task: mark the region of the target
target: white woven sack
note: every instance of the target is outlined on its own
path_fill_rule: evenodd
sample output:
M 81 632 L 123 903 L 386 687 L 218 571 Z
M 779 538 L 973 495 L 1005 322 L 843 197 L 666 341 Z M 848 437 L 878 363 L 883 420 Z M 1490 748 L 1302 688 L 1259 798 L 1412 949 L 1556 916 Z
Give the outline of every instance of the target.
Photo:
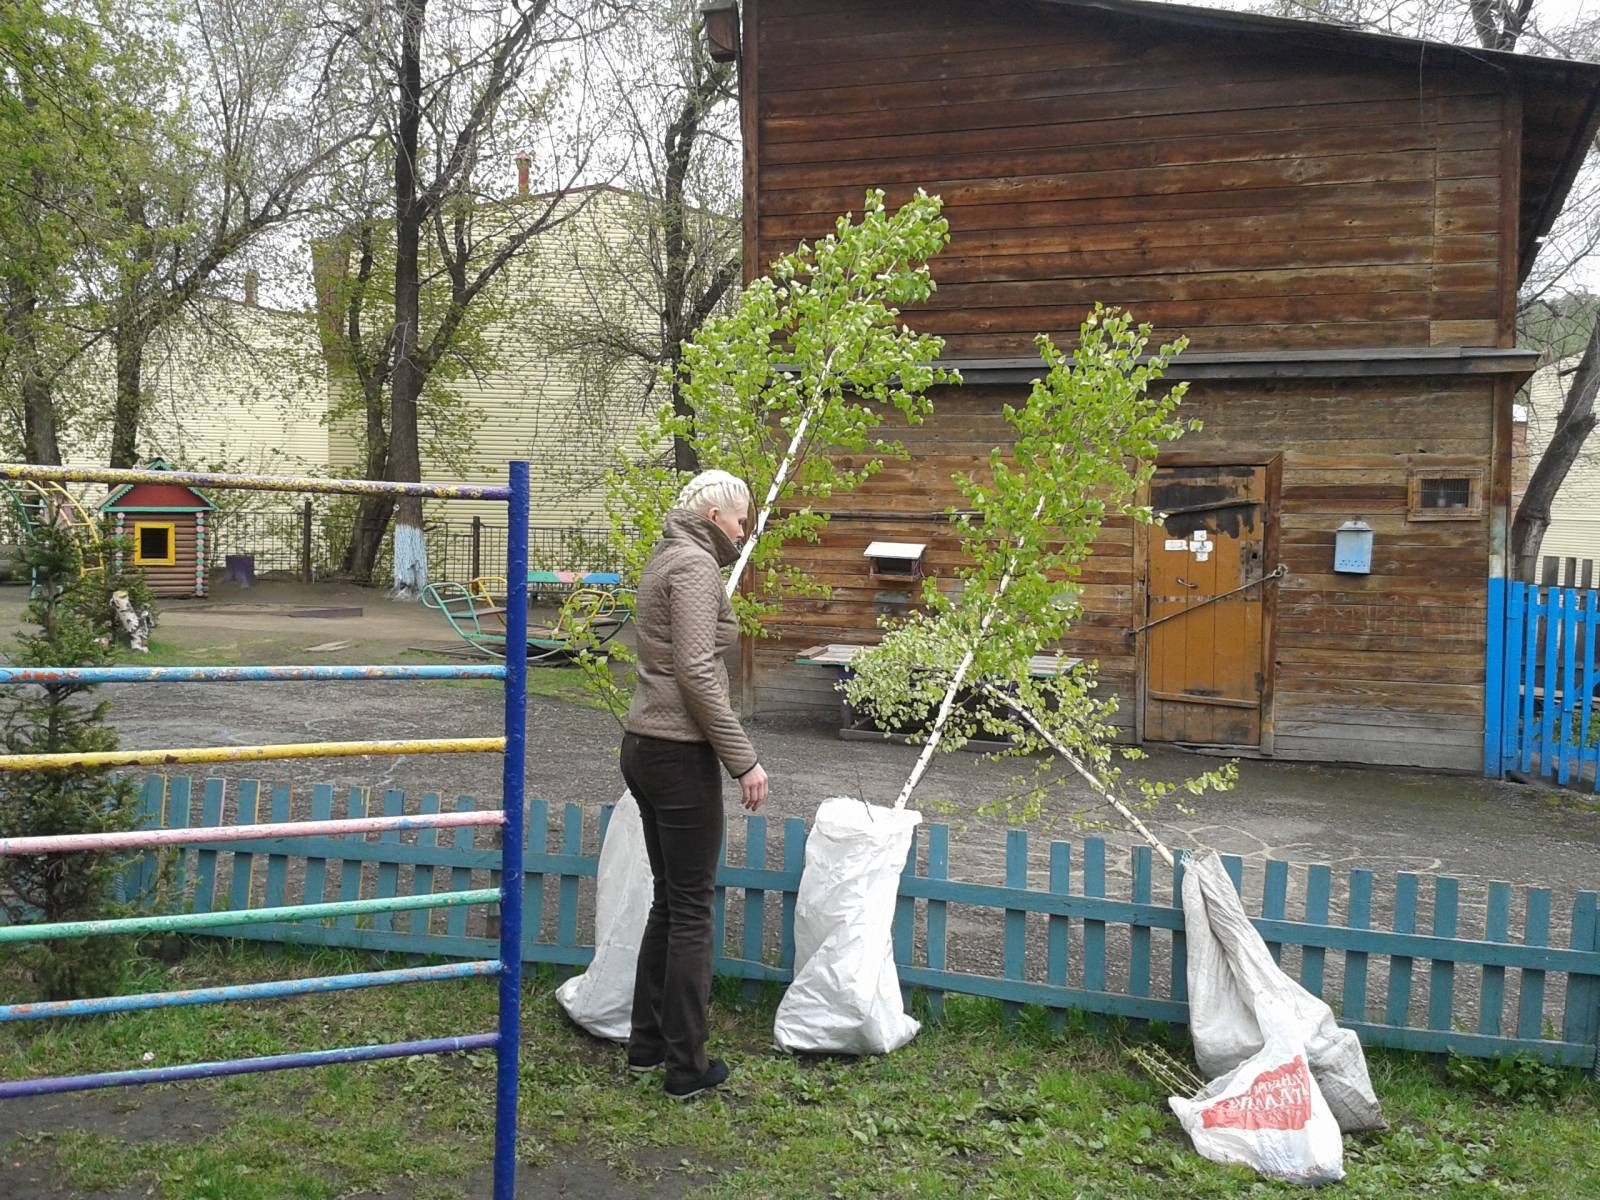
M 868 805 L 854 798 L 838 797 L 821 803 L 808 839 L 795 912 L 795 977 L 779 1005 L 774 1028 L 775 1046 L 790 1052 L 880 1054 L 902 1047 L 916 1035 L 921 1024 L 904 1012 L 892 944 L 892 922 L 900 877 L 920 813 Z
M 1168 1103 L 1200 1154 L 1213 1162 L 1247 1165 L 1265 1176 L 1307 1186 L 1335 1182 L 1343 1179 L 1341 1131 L 1306 1063 L 1305 1047 L 1272 1026 L 1261 1050 L 1190 1098 L 1170 1097 Z
M 1338 1026 L 1328 1005 L 1305 990 L 1280 970 L 1246 913 L 1218 855 L 1214 851 L 1185 862 L 1182 895 L 1187 941 L 1187 971 L 1191 1035 L 1200 1071 L 1209 1079 L 1231 1072 L 1262 1049 L 1269 1020 L 1284 1022 L 1283 1036 L 1304 1046 L 1310 1069 L 1343 1132 L 1387 1129 L 1356 1033 Z
M 556 991 L 557 1000 L 573 1021 L 598 1038 L 626 1043 L 631 1033 L 631 1013 L 637 962 L 653 895 L 653 881 L 638 805 L 631 792 L 626 790 L 613 810 L 597 867 L 596 902 L 596 955 L 583 973 L 564 982 Z

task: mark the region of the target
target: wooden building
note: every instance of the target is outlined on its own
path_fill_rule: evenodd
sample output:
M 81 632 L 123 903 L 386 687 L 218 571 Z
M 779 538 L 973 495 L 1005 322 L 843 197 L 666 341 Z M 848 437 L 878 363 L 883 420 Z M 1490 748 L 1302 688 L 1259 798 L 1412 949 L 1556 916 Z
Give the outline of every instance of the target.
M 959 500 L 951 473 L 979 467 L 1008 434 L 999 407 L 1021 399 L 1039 364 L 1030 342 L 1038 331 L 1068 343 L 1093 301 L 1125 306 L 1164 338 L 1191 338 L 1173 377 L 1192 381 L 1187 410 L 1206 424 L 1162 457 L 1150 500 L 1171 517 L 1151 529 L 1108 524 L 1082 577 L 1089 610 L 1067 649 L 1097 661 L 1129 736 L 1285 758 L 1478 769 L 1482 762 L 1487 592 L 1504 575 L 1513 394 L 1536 364 L 1514 341 L 1514 299 L 1595 132 L 1600 67 L 1398 39 L 1310 23 L 1122 0 L 878 0 L 751 0 L 707 15 L 713 48 L 740 61 L 746 164 L 746 270 L 828 229 L 875 185 L 899 204 L 918 186 L 944 197 L 953 243 L 934 264 L 937 295 L 907 323 L 942 336 L 967 385 L 939 393 L 933 418 L 902 436 L 912 454 L 842 501 L 821 545 L 793 547 L 793 560 L 836 589 L 830 601 L 791 601 L 743 655 L 748 709 L 834 708 L 833 673 L 793 661 L 809 645 L 875 641 L 875 620 L 904 596 L 872 577 L 863 550 L 871 541 L 926 543 L 925 570 L 937 577 L 959 553 L 943 509 Z M 1336 570 L 1337 531 L 1371 543 Z
M 99 509 L 114 516 L 114 533 L 131 541 L 132 565 L 144 572 L 152 595 L 164 597 L 204 597 L 210 560 L 206 519 L 214 506 L 201 492 L 180 484 L 143 484 L 125 485 L 114 490 Z M 165 461 L 155 460 L 147 469 L 169 470 Z

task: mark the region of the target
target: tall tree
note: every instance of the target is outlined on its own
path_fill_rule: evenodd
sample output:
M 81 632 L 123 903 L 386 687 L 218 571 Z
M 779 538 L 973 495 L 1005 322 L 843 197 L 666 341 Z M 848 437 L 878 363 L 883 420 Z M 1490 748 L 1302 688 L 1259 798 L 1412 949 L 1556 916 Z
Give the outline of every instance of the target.
M 586 415 L 597 422 L 619 412 L 648 410 L 658 387 L 667 388 L 675 415 L 693 425 L 694 414 L 682 387 L 683 347 L 730 296 L 742 272 L 739 214 L 742 188 L 735 66 L 712 61 L 694 0 L 666 0 L 608 48 L 607 70 L 618 97 L 619 132 L 630 148 L 617 182 L 633 194 L 594 217 L 605 225 L 574 245 L 572 268 L 585 287 L 588 304 L 551 313 L 551 347 L 583 363 L 584 376 L 595 385 Z M 693 437 L 676 437 L 673 442 L 674 467 L 682 472 L 699 469 Z
M 368 476 L 409 483 L 421 478 L 421 421 L 427 385 L 443 365 L 461 358 L 461 341 L 477 305 L 491 302 L 532 238 L 570 218 L 581 203 L 572 188 L 593 166 L 602 114 L 580 103 L 591 41 L 625 6 L 593 0 L 526 0 L 508 5 L 456 0 L 395 0 L 378 6 L 346 0 L 336 19 L 358 46 L 379 102 L 379 135 L 367 170 L 374 184 L 382 174 L 385 192 L 348 197 L 351 216 L 324 255 L 323 283 L 325 335 L 340 341 L 339 357 L 356 366 L 363 393 Z M 370 577 L 391 519 L 395 521 L 393 584 L 396 597 L 413 597 L 428 583 L 421 500 L 366 497 L 361 500 L 343 567 L 358 578 Z M 506 200 L 501 173 L 515 148 L 537 149 L 537 193 Z M 392 319 L 375 329 L 361 316 L 356 302 L 384 284 L 378 267 L 387 257 Z
M 1554 500 L 1575 463 L 1593 451 L 1589 440 L 1597 422 L 1595 406 L 1600 380 L 1600 307 L 1571 302 L 1586 291 L 1586 275 L 1600 242 L 1600 148 L 1592 143 L 1577 181 L 1518 298 L 1519 339 L 1555 358 L 1574 341 L 1581 346 L 1577 368 L 1565 375 L 1559 402 L 1549 411 L 1530 411 L 1530 424 L 1539 427 L 1542 449 L 1512 520 L 1508 548 L 1512 578 L 1532 579 Z M 1266 8 L 1280 15 L 1327 21 L 1388 32 L 1476 45 L 1486 48 L 1592 61 L 1600 58 L 1600 21 L 1551 0 L 1426 0 L 1404 5 L 1387 0 L 1275 0 Z

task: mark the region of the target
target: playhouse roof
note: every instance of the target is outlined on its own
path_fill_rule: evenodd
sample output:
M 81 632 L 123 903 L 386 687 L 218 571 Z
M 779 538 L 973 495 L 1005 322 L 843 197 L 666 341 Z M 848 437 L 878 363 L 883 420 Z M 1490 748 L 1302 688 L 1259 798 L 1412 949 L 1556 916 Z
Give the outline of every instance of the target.
M 135 483 L 123 485 L 112 492 L 99 507 L 100 512 L 158 512 L 177 513 L 211 511 L 215 507 L 202 492 L 182 484 Z M 145 465 L 144 469 L 158 471 L 171 471 L 171 466 L 165 460 L 155 459 Z

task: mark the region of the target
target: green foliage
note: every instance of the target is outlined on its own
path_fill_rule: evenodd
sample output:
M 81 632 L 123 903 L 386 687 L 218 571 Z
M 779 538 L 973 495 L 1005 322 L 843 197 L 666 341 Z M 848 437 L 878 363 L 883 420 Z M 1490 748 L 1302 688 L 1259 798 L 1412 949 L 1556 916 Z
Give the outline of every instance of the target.
M 113 663 L 109 590 L 123 581 L 85 572 L 76 541 L 64 531 L 43 525 L 28 542 L 23 555 L 38 584 L 27 614 L 39 630 L 19 633 L 14 661 L 21 666 L 104 666 Z M 9 836 L 37 836 L 132 829 L 137 822 L 135 785 L 102 768 L 0 773 L 0 831 Z M 0 857 L 0 904 L 10 922 L 100 919 L 116 911 L 112 889 L 123 860 L 114 854 L 84 854 Z M 5 752 L 15 754 L 109 751 L 117 747 L 117 734 L 107 721 L 108 701 L 89 702 L 90 685 L 54 684 L 15 690 L 8 699 L 3 730 Z M 115 991 L 129 957 L 129 945 L 121 939 L 93 938 L 41 943 L 24 951 L 40 993 L 51 1000 Z
M 1494 1059 L 1470 1058 L 1452 1054 L 1446 1066 L 1446 1075 L 1453 1086 L 1472 1090 L 1497 1101 L 1542 1104 L 1556 1099 L 1568 1084 L 1570 1073 L 1524 1053 L 1519 1053 L 1510 1057 Z
M 817 541 L 828 519 L 812 505 L 853 488 L 880 470 L 886 457 L 904 456 L 901 445 L 879 433 L 887 409 L 897 410 L 909 423 L 919 423 L 931 409 L 928 389 L 960 381 L 957 373 L 935 367 L 943 339 L 916 333 L 898 321 L 900 305 L 925 303 L 935 287 L 927 262 L 949 242 L 940 199 L 921 193 L 893 214 L 885 209 L 882 191 L 868 191 L 859 223 L 848 213 L 838 219 L 834 233 L 774 261 L 769 275 L 748 286 L 728 313 L 708 319 L 685 346 L 677 387 L 693 416 L 680 416 L 666 403 L 607 479 L 614 555 L 627 582 L 637 582 L 685 476 L 670 463 L 672 440 L 681 436 L 695 448 L 702 469 L 726 469 L 745 479 L 760 507 L 802 422 L 806 427 L 777 497 L 775 511 L 752 551 L 750 577 L 757 587 L 734 600 L 743 630 L 759 633 L 761 617 L 784 595 L 825 595 L 827 590 L 783 560 L 783 546 L 793 541 Z M 581 659 L 596 689 L 619 717 L 628 704 L 628 680 L 618 680 L 598 655 L 586 651 Z
M 1029 658 L 1061 643 L 1084 612 L 1078 578 L 1106 516 L 1116 514 L 1148 524 L 1152 513 L 1138 502 L 1161 446 L 1197 425 L 1176 417 L 1187 386 L 1156 388 L 1165 370 L 1187 343 L 1182 339 L 1145 357 L 1150 327 L 1133 325 L 1127 314 L 1097 305 L 1083 323 L 1077 346 L 1067 355 L 1042 334 L 1037 340 L 1046 370 L 1022 407 L 1003 410 L 1016 435 L 1008 454 L 994 448 L 987 479 L 967 476 L 958 481 L 971 509 L 953 515 L 963 540 L 964 560 L 952 585 L 926 580 L 923 610 L 901 619 L 885 619 L 883 643 L 861 658 L 845 690 L 853 705 L 889 728 L 928 729 L 962 665 L 975 688 L 944 716 L 941 750 L 955 750 L 980 733 L 1013 741 L 1012 755 L 1047 749 L 1047 743 L 1011 707 L 976 684 L 993 685 L 1032 715 L 1107 788 L 1114 788 L 1121 775 L 1112 765 L 1114 699 L 1096 697 L 1094 664 L 1080 664 L 1057 676 L 1037 680 L 1030 675 Z M 1226 768 L 1180 785 L 1142 784 L 1146 803 L 1183 788 L 1192 795 L 1229 782 Z M 1044 799 L 1045 785 L 1039 782 L 1017 798 L 1021 816 L 1034 815 Z

